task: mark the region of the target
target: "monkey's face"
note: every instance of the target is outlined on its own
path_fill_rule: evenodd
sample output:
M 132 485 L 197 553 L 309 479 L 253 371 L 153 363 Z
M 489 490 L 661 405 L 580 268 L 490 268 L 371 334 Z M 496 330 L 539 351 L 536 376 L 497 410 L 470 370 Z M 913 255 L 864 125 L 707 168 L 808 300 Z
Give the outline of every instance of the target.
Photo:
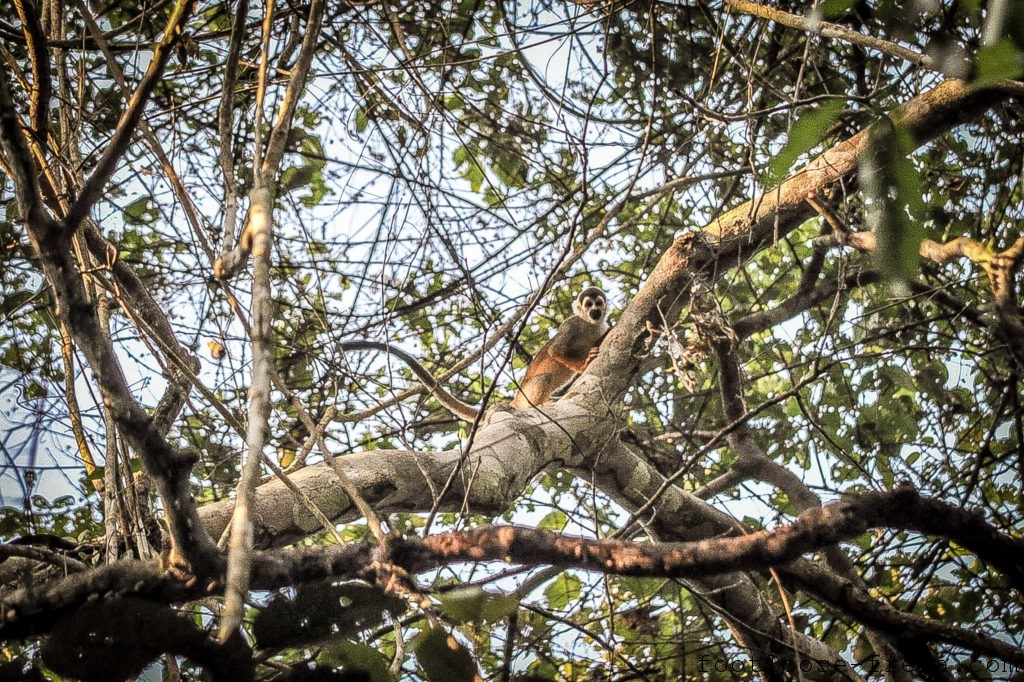
M 608 311 L 606 298 L 601 290 L 594 287 L 590 287 L 581 292 L 574 304 L 574 310 L 577 316 L 586 321 L 592 324 L 599 324 L 604 321 Z

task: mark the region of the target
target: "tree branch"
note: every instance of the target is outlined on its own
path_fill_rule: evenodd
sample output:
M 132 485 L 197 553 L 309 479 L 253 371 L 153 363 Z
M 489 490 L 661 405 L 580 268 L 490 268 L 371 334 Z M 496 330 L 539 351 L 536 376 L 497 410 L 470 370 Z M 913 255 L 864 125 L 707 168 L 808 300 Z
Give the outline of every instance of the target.
M 1024 369 L 1024 318 L 1016 303 L 1014 277 L 1024 259 L 1024 236 L 1018 238 L 1013 245 L 1001 251 L 969 237 L 961 236 L 942 243 L 929 239 L 922 239 L 918 249 L 921 257 L 941 265 L 955 258 L 966 258 L 986 273 L 994 301 L 993 306 L 997 314 L 997 323 L 994 330 L 996 335 L 1007 347 L 1011 356 L 1020 368 Z M 848 246 L 862 251 L 873 252 L 877 249 L 877 236 L 871 231 L 862 231 L 844 235 L 831 235 L 815 238 L 814 243 L 818 246 Z
M 79 195 L 70 208 L 64 221 L 63 230 L 69 234 L 76 230 L 105 190 L 106 184 L 117 168 L 127 150 L 149 98 L 161 77 L 172 50 L 184 31 L 185 24 L 190 16 L 195 0 L 177 0 L 168 20 L 163 36 L 154 48 L 150 64 L 138 87 L 129 100 L 107 147 L 90 176 L 85 182 Z
M 147 470 L 155 480 L 163 502 L 172 538 L 172 560 L 175 564 L 188 562 L 199 571 L 216 569 L 219 562 L 214 545 L 199 522 L 189 479 L 192 461 L 178 453 L 155 427 L 152 419 L 134 399 L 114 350 L 102 330 L 70 252 L 71 231 L 63 229 L 43 210 L 31 159 L 17 125 L 17 119 L 5 74 L 0 69 L 0 142 L 11 160 L 16 197 L 23 215 L 29 216 L 27 223 L 29 236 L 40 257 L 43 273 L 53 290 L 58 316 L 72 334 L 96 375 L 108 410 L 128 443 L 139 453 Z
M 716 279 L 729 269 L 753 258 L 758 252 L 782 238 L 816 212 L 806 198 L 829 193 L 834 186 L 857 171 L 861 154 L 867 149 L 872 127 L 870 126 L 820 155 L 779 185 L 727 212 L 699 230 L 683 233 L 663 255 L 603 343 L 599 354 L 575 384 L 577 400 L 595 410 L 608 409 L 615 404 L 614 398 L 627 390 L 653 343 L 653 331 L 675 323 L 682 308 L 689 303 L 692 280 L 699 272 Z M 977 89 L 953 78 L 895 108 L 890 117 L 920 144 L 966 121 L 1009 96 L 1011 91 L 1001 88 Z
M 903 47 L 897 44 L 854 31 L 838 24 L 805 17 L 745 0 L 726 0 L 726 5 L 730 10 L 769 20 L 782 25 L 812 34 L 841 40 L 907 61 L 917 66 L 933 70 L 937 68 L 933 58 Z
M 17 201 L 23 218 L 29 226 L 39 231 L 40 236 L 48 238 L 58 230 L 58 226 L 43 205 L 38 179 L 39 170 L 28 148 L 21 124 L 14 102 L 13 94 L 5 71 L 0 68 L 0 144 L 7 159 L 6 169 L 11 175 Z
M 45 148 L 49 131 L 49 105 L 52 86 L 49 59 L 46 49 L 46 41 L 39 18 L 33 5 L 25 0 L 15 0 L 14 4 L 22 24 L 32 69 L 32 89 L 30 95 L 30 118 L 33 134 L 40 145 Z
M 228 554 L 227 589 L 218 638 L 224 644 L 241 624 L 251 571 L 253 540 L 252 506 L 269 425 L 273 359 L 273 303 L 271 297 L 270 256 L 273 234 L 274 184 L 298 100 L 303 92 L 319 34 L 324 5 L 323 0 L 313 0 L 310 6 L 302 48 L 286 90 L 261 168 L 254 168 L 254 187 L 251 193 L 250 223 L 246 230 L 252 233 L 252 254 L 254 262 L 252 304 L 252 378 L 249 391 L 249 417 L 246 436 L 247 453 L 237 491 L 231 526 L 231 536 Z M 363 502 L 339 468 L 337 475 L 352 491 L 354 501 Z M 370 525 L 381 533 L 379 524 L 367 505 Z M 266 41 L 262 60 L 264 68 L 269 58 Z M 305 423 L 312 433 L 315 427 L 306 414 Z M 258 149 L 255 164 L 260 164 Z
M 856 594 L 857 614 L 873 618 L 873 624 L 892 627 L 897 616 L 890 607 L 880 607 L 864 593 L 839 589 L 845 584 L 802 563 L 785 566 L 800 556 L 841 541 L 854 539 L 873 527 L 914 530 L 951 539 L 1001 570 L 1019 592 L 1024 586 L 1024 542 L 996 531 L 977 514 L 932 498 L 922 498 L 913 489 L 899 488 L 892 491 L 860 493 L 829 505 L 804 512 L 792 523 L 772 531 L 761 531 L 736 537 L 654 544 L 617 540 L 598 540 L 572 537 L 538 529 L 512 526 L 489 526 L 440 534 L 421 539 L 414 537 L 394 539 L 389 560 L 410 573 L 420 573 L 456 563 L 498 561 L 533 566 L 542 564 L 620 575 L 695 578 L 780 566 L 784 574 L 805 583 L 817 579 L 840 602 L 849 603 Z M 50 584 L 21 589 L 3 600 L 0 639 L 7 640 L 38 633 L 95 594 L 132 595 L 165 602 L 185 601 L 223 590 L 222 581 L 183 583 L 171 580 L 152 563 L 127 562 L 70 576 Z M 364 544 L 255 553 L 252 586 L 256 589 L 273 589 L 326 578 L 366 578 L 380 558 L 379 548 Z M 901 613 L 898 622 L 915 627 L 914 634 L 950 642 L 1024 666 L 1024 651 L 969 631 Z

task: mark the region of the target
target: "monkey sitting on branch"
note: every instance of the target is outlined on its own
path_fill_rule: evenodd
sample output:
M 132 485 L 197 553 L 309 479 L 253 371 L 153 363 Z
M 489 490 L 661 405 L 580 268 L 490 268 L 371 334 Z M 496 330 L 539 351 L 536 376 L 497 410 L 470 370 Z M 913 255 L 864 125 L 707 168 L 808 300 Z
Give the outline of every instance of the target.
M 569 383 L 577 373 L 582 373 L 598 353 L 599 345 L 608 330 L 607 318 L 608 312 L 607 299 L 602 290 L 596 287 L 587 287 L 579 294 L 573 304 L 574 316 L 564 321 L 555 335 L 534 356 L 512 404 L 516 409 L 529 409 L 549 401 L 554 393 Z
M 562 323 L 557 332 L 536 354 L 527 368 L 526 374 L 512 403 L 513 407 L 523 410 L 535 407 L 549 401 L 553 394 L 570 382 L 575 375 L 584 371 L 597 354 L 599 345 L 608 330 L 607 318 L 608 306 L 605 294 L 598 287 L 587 287 L 577 297 L 573 304 L 574 316 Z M 416 376 L 453 416 L 472 423 L 477 420 L 480 410 L 456 398 L 442 386 L 429 370 L 410 354 L 387 343 L 371 341 L 346 341 L 339 344 L 341 351 L 376 350 L 390 354 L 406 363 Z

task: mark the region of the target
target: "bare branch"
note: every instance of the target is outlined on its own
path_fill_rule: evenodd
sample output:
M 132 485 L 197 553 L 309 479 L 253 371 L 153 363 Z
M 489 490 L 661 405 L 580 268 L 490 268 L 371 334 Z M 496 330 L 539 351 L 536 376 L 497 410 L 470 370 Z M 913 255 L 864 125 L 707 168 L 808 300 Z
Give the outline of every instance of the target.
M 49 59 L 46 49 L 46 40 L 36 11 L 32 4 L 24 0 L 15 0 L 15 6 L 22 24 L 32 68 L 32 90 L 30 94 L 30 117 L 33 134 L 40 145 L 45 147 L 49 131 L 49 105 L 52 86 Z
M 43 205 L 38 180 L 38 168 L 30 153 L 14 103 L 14 98 L 6 73 L 0 68 L 0 144 L 8 160 L 5 168 L 11 175 L 18 204 L 21 210 L 23 219 L 44 238 L 48 238 L 59 228 Z
M 184 31 L 184 27 L 191 13 L 195 0 L 177 0 L 168 20 L 163 36 L 154 48 L 150 64 L 137 89 L 128 101 L 106 150 L 97 163 L 91 175 L 86 181 L 79 195 L 70 208 L 64 221 L 63 230 L 69 233 L 74 232 L 89 213 L 93 205 L 100 199 L 108 181 L 115 171 L 130 143 L 150 97 L 162 75 L 173 48 Z
M 247 456 L 237 488 L 236 505 L 231 524 L 231 542 L 228 555 L 227 590 L 219 633 L 220 642 L 226 641 L 240 625 L 250 577 L 253 536 L 251 509 L 258 480 L 262 453 L 269 428 L 270 400 L 273 369 L 273 304 L 271 297 L 270 256 L 273 234 L 273 213 L 274 193 L 270 186 L 276 176 L 299 97 L 303 91 L 317 41 L 324 8 L 323 0 L 314 0 L 309 10 L 305 35 L 297 64 L 293 70 L 261 168 L 255 168 L 255 185 L 251 195 L 249 224 L 245 229 L 253 235 L 251 252 L 254 262 L 252 308 L 253 314 L 251 335 L 253 360 L 252 377 L 249 392 L 249 418 L 246 438 Z M 343 483 L 362 501 L 349 481 L 340 473 Z M 307 413 L 305 421 L 311 433 L 316 429 Z M 269 58 L 265 43 L 262 58 L 264 68 Z M 256 164 L 261 162 L 257 151 Z
M 295 64 L 291 70 L 291 75 L 267 146 L 266 155 L 259 170 L 264 182 L 270 182 L 277 175 L 285 150 L 285 146 L 298 102 L 305 88 L 315 49 L 320 37 L 320 27 L 324 10 L 323 0 L 312 0 L 310 7 L 301 48 Z M 269 60 L 269 54 L 264 56 Z
M 726 0 L 726 4 L 730 10 L 765 19 L 812 34 L 841 40 L 907 61 L 915 65 L 934 70 L 936 66 L 934 58 L 903 47 L 897 44 L 857 32 L 837 24 L 816 19 L 812 19 L 755 3 L 748 0 Z
M 897 625 L 912 628 L 912 635 L 956 644 L 1024 666 L 1024 651 L 984 635 L 908 614 L 896 614 L 892 608 L 877 603 L 862 591 L 803 562 L 790 563 L 802 555 L 844 540 L 854 539 L 873 527 L 912 530 L 948 538 L 974 552 L 983 560 L 998 568 L 1019 592 L 1024 586 L 1024 542 L 996 531 L 981 516 L 935 499 L 921 497 L 911 488 L 899 488 L 893 491 L 860 493 L 828 506 L 806 511 L 792 523 L 772 531 L 763 531 L 735 537 L 685 542 L 646 544 L 631 541 L 586 539 L 518 526 L 490 526 L 435 535 L 424 539 L 410 537 L 393 540 L 391 561 L 413 574 L 460 562 L 507 562 L 531 566 L 548 565 L 622 575 L 691 578 L 779 566 L 783 575 L 828 593 L 836 604 L 855 604 L 852 614 L 891 631 Z M 184 584 L 170 579 L 152 563 L 127 562 L 78 574 L 43 586 L 20 590 L 5 599 L 0 629 L 0 639 L 5 640 L 46 629 L 61 615 L 83 603 L 93 594 L 129 594 L 165 602 L 185 601 L 221 591 L 223 582 Z M 380 557 L 379 549 L 365 544 L 257 553 L 253 556 L 253 588 L 271 589 L 329 577 L 367 577 Z
M 234 117 L 233 105 L 242 40 L 245 33 L 245 21 L 248 10 L 248 0 L 240 0 L 232 18 L 231 34 L 226 62 L 224 66 L 224 77 L 218 114 L 219 157 L 224 185 L 225 206 L 224 210 L 225 220 L 222 237 L 221 256 L 225 256 L 229 252 L 236 237 L 238 190 L 234 171 L 233 136 L 232 130 Z

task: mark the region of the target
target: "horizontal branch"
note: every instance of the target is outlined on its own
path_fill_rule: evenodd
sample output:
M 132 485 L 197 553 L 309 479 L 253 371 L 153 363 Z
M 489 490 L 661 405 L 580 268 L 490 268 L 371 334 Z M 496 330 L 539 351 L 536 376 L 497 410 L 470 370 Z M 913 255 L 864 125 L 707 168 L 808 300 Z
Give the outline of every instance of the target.
M 756 333 L 769 329 L 841 293 L 852 289 L 877 283 L 882 280 L 880 274 L 875 271 L 859 272 L 846 275 L 842 280 L 830 280 L 817 287 L 806 289 L 800 287 L 797 293 L 773 308 L 748 314 L 737 319 L 731 326 L 739 339 L 745 339 Z
M 891 491 L 861 493 L 825 507 L 806 511 L 787 527 L 735 537 L 676 543 L 645 543 L 572 537 L 538 529 L 512 526 L 490 526 L 421 538 L 394 539 L 386 560 L 413 574 L 461 562 L 499 561 L 530 566 L 549 565 L 623 575 L 691 578 L 785 565 L 802 555 L 860 535 L 872 528 L 912 530 L 952 539 L 1004 573 L 1012 587 L 1024 592 L 1024 542 L 998 532 L 979 515 L 935 499 L 922 497 L 908 487 Z M 80 573 L 43 585 L 20 589 L 0 602 L 0 640 L 10 640 L 44 632 L 64 615 L 85 603 L 95 594 L 132 595 L 166 603 L 185 601 L 223 592 L 223 579 L 183 583 L 166 574 L 155 562 L 125 562 Z M 252 588 L 268 590 L 329 578 L 368 578 L 384 558 L 381 549 L 367 543 L 258 552 L 254 557 Z M 941 623 L 944 641 L 964 643 L 1024 666 L 1024 651 Z M 924 628 L 926 637 L 937 633 Z
M 763 569 L 790 562 L 800 556 L 841 541 L 852 540 L 873 527 L 918 531 L 952 540 L 978 555 L 982 560 L 1000 570 L 1015 589 L 1024 594 L 1024 542 L 998 532 L 979 515 L 935 499 L 922 497 L 910 487 L 884 492 L 866 492 L 820 508 L 811 508 L 799 515 L 793 523 L 772 531 L 761 531 L 737 537 L 711 539 L 682 543 L 641 544 L 622 540 L 594 540 L 564 536 L 544 530 L 510 526 L 498 527 L 488 526 L 462 532 L 441 534 L 424 539 L 423 546 L 409 545 L 422 553 L 423 569 L 396 549 L 395 559 L 416 572 L 455 561 L 502 561 L 579 568 L 623 575 L 684 578 L 744 570 Z

